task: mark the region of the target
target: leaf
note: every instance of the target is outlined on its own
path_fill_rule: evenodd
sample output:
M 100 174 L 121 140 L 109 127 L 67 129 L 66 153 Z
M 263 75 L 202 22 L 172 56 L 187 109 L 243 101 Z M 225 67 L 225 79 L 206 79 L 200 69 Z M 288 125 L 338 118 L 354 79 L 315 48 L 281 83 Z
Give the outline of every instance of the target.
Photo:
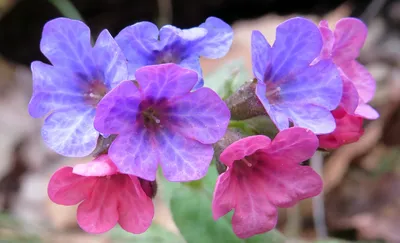
M 228 97 L 250 78 L 250 74 L 247 71 L 244 64 L 245 64 L 244 60 L 242 58 L 231 61 L 220 68 L 216 71 L 204 77 L 204 82 L 205 82 L 204 86 L 212 89 L 220 95 L 224 99 Z
M 149 242 L 166 243 L 184 243 L 185 241 L 181 238 L 175 234 L 169 231 L 158 224 L 153 223 L 149 229 L 145 232 L 141 234 L 132 234 L 123 230 L 121 227 L 115 227 L 111 232 L 111 238 L 113 243 L 126 243 L 135 242 L 139 243 L 141 242 L 145 243 Z
M 278 230 L 274 229 L 266 233 L 254 236 L 250 238 L 245 240 L 245 243 L 283 243 L 285 242 L 285 238 Z

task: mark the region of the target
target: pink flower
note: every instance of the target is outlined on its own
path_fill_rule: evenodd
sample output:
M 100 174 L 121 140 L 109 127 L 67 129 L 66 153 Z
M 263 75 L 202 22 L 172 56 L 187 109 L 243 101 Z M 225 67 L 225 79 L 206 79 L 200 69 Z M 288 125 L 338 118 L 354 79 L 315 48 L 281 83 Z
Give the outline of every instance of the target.
M 322 190 L 322 181 L 320 177 L 311 167 L 299 165 L 300 163 L 310 158 L 315 152 L 318 147 L 318 139 L 311 131 L 298 127 L 293 127 L 280 132 L 272 142 L 268 137 L 260 135 L 252 136 L 236 141 L 225 149 L 220 156 L 220 161 L 227 166 L 227 170 L 218 177 L 212 204 L 213 217 L 216 220 L 234 209 L 232 221 L 233 230 L 238 237 L 245 238 L 261 233 L 267 232 L 275 227 L 277 220 L 277 207 L 290 207 L 294 205 L 300 200 L 318 195 Z
M 77 220 L 80 227 L 84 230 L 90 233 L 103 233 L 113 228 L 118 222 L 122 228 L 129 232 L 138 234 L 146 231 L 151 224 L 154 214 L 154 207 L 151 198 L 146 195 L 142 188 L 138 178 L 129 175 L 118 173 L 117 169 L 107 155 L 102 155 L 87 164 L 79 164 L 73 167 L 64 167 L 55 172 L 50 181 L 48 187 L 48 194 L 51 200 L 55 203 L 68 206 L 80 203 L 77 212 Z
M 342 73 L 342 77 L 344 80 L 344 93 L 341 105 L 348 113 L 358 115 L 368 119 L 375 119 L 379 117 L 377 111 L 367 104 L 374 96 L 376 87 L 376 83 L 372 76 L 365 67 L 355 60 L 359 55 L 360 51 L 364 44 L 368 30 L 366 25 L 358 19 L 354 18 L 343 18 L 337 22 L 333 31 L 329 29 L 328 22 L 324 20 L 320 22 L 319 27 L 324 41 L 324 45 L 319 60 L 324 59 L 332 59 L 333 61 L 339 68 Z M 358 105 L 354 107 L 354 101 L 352 98 L 356 100 L 358 99 Z M 354 92 L 354 88 L 357 92 L 357 97 Z M 351 82 L 347 82 L 349 79 Z M 346 97 L 345 92 L 348 96 Z
M 322 148 L 329 149 L 334 149 L 339 147 L 344 144 L 352 143 L 358 141 L 361 136 L 362 136 L 364 131 L 362 126 L 363 124 L 363 118 L 355 115 L 348 114 L 342 107 L 339 107 L 335 110 L 331 112 L 334 117 L 336 122 L 336 129 L 332 133 L 324 135 L 318 135 L 320 145 L 318 145 Z

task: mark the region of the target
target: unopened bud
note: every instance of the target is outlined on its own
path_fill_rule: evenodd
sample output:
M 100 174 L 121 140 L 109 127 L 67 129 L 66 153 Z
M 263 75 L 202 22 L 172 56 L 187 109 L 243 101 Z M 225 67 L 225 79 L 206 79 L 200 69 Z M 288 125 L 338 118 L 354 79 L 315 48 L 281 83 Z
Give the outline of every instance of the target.
M 266 111 L 261 103 L 258 99 L 255 92 L 256 85 L 256 81 L 250 81 L 252 82 L 247 82 L 243 85 L 234 93 L 229 97 L 226 100 L 227 105 L 230 110 L 231 114 L 231 119 L 236 120 L 242 120 L 247 119 L 261 115 L 265 115 Z

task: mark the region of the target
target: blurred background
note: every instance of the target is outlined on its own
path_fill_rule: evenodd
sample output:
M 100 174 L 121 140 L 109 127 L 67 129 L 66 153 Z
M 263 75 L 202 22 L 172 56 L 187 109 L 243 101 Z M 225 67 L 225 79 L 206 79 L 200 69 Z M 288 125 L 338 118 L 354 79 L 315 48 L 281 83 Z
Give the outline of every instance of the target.
M 377 91 L 372 104 L 381 114 L 378 120 L 365 122 L 365 134 L 358 142 L 344 146 L 323 158 L 323 167 L 319 169 L 325 184 L 323 197 L 316 201 L 306 200 L 294 208 L 281 210 L 278 227 L 288 238 L 287 242 L 314 242 L 325 226 L 328 236 L 335 239 L 329 242 L 355 241 L 360 242 L 400 242 L 400 14 L 400 1 L 386 0 L 304 0 L 300 1 L 278 0 L 73 0 L 0 0 L 0 242 L 49 242 L 88 243 L 125 242 L 186 242 L 173 219 L 168 201 L 169 186 L 159 182 L 159 192 L 154 200 L 156 205 L 155 222 L 148 232 L 139 236 L 132 236 L 117 228 L 110 233 L 101 235 L 90 235 L 81 231 L 77 225 L 75 217 L 76 207 L 65 207 L 54 204 L 47 197 L 47 184 L 52 172 L 64 165 L 72 165 L 82 160 L 61 157 L 48 149 L 43 143 L 40 136 L 41 119 L 32 119 L 27 112 L 27 105 L 30 99 L 32 82 L 29 64 L 35 60 L 47 61 L 38 49 L 43 25 L 50 19 L 61 16 L 82 19 L 90 26 L 93 37 L 106 27 L 114 36 L 123 28 L 138 21 L 151 21 L 160 25 L 172 24 L 182 28 L 197 26 L 209 16 L 217 16 L 232 25 L 235 34 L 232 48 L 226 57 L 218 60 L 201 60 L 205 75 L 213 75 L 224 66 L 228 74 L 240 68 L 243 80 L 251 78 L 250 46 L 251 31 L 258 28 L 272 44 L 276 26 L 286 19 L 295 16 L 304 16 L 318 23 L 322 19 L 327 19 L 331 27 L 341 18 L 351 16 L 361 18 L 369 27 L 369 36 L 358 60 L 365 65 L 377 81 Z M 193 225 L 195 231 L 199 219 L 188 213 L 183 222 Z M 196 242 L 232 242 L 223 237 Z M 213 220 L 206 221 L 213 228 Z M 315 220 L 321 221 L 317 226 Z

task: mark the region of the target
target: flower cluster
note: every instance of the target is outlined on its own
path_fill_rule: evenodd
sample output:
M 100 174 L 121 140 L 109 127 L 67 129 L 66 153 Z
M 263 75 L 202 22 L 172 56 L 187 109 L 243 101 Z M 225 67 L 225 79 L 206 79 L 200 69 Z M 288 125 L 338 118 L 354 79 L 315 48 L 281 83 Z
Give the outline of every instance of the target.
M 49 197 L 53 202 L 64 205 L 78 204 L 77 221 L 81 228 L 90 233 L 104 233 L 119 223 L 124 230 L 137 234 L 146 231 L 151 224 L 154 214 L 152 198 L 155 194 L 156 176 L 159 164 L 166 179 L 173 182 L 182 182 L 198 180 L 204 177 L 213 158 L 224 165 L 217 180 L 212 203 L 213 218 L 217 219 L 234 209 L 232 220 L 233 230 L 238 237 L 245 238 L 274 229 L 277 221 L 277 207 L 289 207 L 304 199 L 318 195 L 322 190 L 322 180 L 311 167 L 302 165 L 304 161 L 310 159 L 318 148 L 333 149 L 358 140 L 363 132 L 362 125 L 363 119 L 376 119 L 380 115 L 367 103 L 374 97 L 375 81 L 365 68 L 356 60 L 367 36 L 367 27 L 360 21 L 351 17 L 340 20 L 332 31 L 324 20 L 318 25 L 304 18 L 292 18 L 277 26 L 275 43 L 271 46 L 260 31 L 252 31 L 251 46 L 254 80 L 246 84 L 224 102 L 213 90 L 205 87 L 199 57 L 220 58 L 227 54 L 232 43 L 233 32 L 230 26 L 218 18 L 211 17 L 198 27 L 183 30 L 168 24 L 160 28 L 149 22 L 142 22 L 126 27 L 114 37 L 106 30 L 102 31 L 92 46 L 90 29 L 82 22 L 65 18 L 52 19 L 44 26 L 40 49 L 52 65 L 36 61 L 31 64 L 33 76 L 33 93 L 28 109 L 32 117 L 45 117 L 42 132 L 43 139 L 50 148 L 62 155 L 72 157 L 94 156 L 92 162 L 59 169 L 51 178 L 48 188 Z M 232 118 L 244 117 L 248 118 L 257 115 L 268 115 L 279 132 L 272 140 L 263 134 L 240 138 L 243 134 L 230 141 L 228 126 Z

